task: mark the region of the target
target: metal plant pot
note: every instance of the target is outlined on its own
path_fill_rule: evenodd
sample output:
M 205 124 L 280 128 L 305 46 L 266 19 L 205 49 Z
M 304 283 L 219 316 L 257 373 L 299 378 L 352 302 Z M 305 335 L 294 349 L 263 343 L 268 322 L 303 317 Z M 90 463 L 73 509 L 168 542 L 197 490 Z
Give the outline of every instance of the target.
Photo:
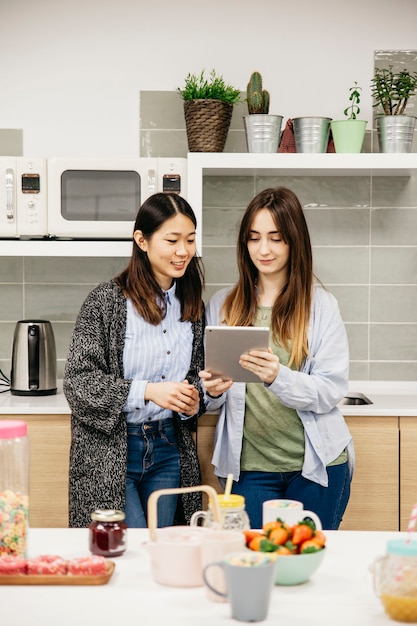
M 243 117 L 246 136 L 247 149 L 249 153 L 276 153 L 278 150 L 281 127 L 283 117 L 279 115 L 263 114 L 251 114 Z
M 416 117 L 403 115 L 385 115 L 376 117 L 376 125 L 379 147 L 379 151 L 383 153 L 410 153 L 412 149 L 412 145 L 414 136 L 414 130 L 416 121 Z
M 301 117 L 292 119 L 296 148 L 296 153 L 326 153 L 329 139 L 331 118 L 323 117 Z

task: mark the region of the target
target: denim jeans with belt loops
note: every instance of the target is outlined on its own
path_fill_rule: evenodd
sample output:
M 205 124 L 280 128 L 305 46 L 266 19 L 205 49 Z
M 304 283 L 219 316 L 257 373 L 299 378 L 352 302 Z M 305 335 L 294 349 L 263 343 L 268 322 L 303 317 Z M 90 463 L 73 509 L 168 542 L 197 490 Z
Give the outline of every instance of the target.
M 125 520 L 128 527 L 137 528 L 147 528 L 147 502 L 150 494 L 156 490 L 168 488 L 178 488 L 180 484 L 180 467 L 179 452 L 175 434 L 173 419 L 168 418 L 160 421 L 149 421 L 136 425 L 128 424 L 128 443 Z M 178 495 L 163 495 L 158 498 L 157 511 L 158 528 L 173 525 Z

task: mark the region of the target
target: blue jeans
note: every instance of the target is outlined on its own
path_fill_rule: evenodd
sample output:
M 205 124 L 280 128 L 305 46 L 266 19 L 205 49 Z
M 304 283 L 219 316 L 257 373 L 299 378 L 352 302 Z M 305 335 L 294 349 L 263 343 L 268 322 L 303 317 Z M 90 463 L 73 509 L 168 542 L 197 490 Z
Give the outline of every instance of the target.
M 128 443 L 125 518 L 127 526 L 133 528 L 147 528 L 147 502 L 150 494 L 156 490 L 168 488 L 178 488 L 180 484 L 180 464 L 178 447 L 175 434 L 173 419 L 167 419 L 158 421 L 146 422 L 136 426 L 128 425 Z M 163 495 L 158 500 L 157 508 L 158 527 L 172 526 L 178 499 L 177 495 Z
M 323 529 L 332 530 L 337 530 L 340 524 L 350 496 L 350 475 L 347 462 L 343 464 L 327 467 L 328 478 L 329 482 L 328 487 L 324 487 L 303 477 L 300 471 L 286 472 L 271 472 L 245 471 L 241 472 L 239 482 L 234 482 L 232 492 L 245 497 L 246 510 L 250 519 L 251 527 L 260 529 L 262 525 L 262 503 L 267 500 L 278 499 L 291 499 L 303 502 L 305 509 L 315 512 L 321 520 Z

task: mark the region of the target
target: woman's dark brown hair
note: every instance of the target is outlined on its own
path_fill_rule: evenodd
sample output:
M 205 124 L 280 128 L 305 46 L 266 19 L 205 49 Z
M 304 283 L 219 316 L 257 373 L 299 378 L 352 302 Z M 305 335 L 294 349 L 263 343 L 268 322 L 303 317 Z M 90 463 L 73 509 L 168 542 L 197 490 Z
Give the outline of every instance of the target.
M 156 280 L 147 256 L 134 241 L 132 253 L 128 267 L 114 279 L 122 289 L 126 296 L 131 298 L 138 313 L 148 322 L 155 325 L 159 324 L 165 316 L 165 301 L 163 291 Z M 197 222 L 194 212 L 188 202 L 182 197 L 173 193 L 157 193 L 148 198 L 141 206 L 138 212 L 133 231 L 141 230 L 145 239 L 150 240 L 155 232 L 159 230 L 166 221 L 177 214 L 181 214 L 189 218 L 196 228 Z M 176 294 L 181 304 L 181 321 L 198 321 L 202 315 L 202 293 L 204 285 L 204 270 L 200 257 L 194 256 L 191 260 L 183 276 L 176 280 Z
M 302 207 L 296 195 L 290 189 L 281 187 L 267 189 L 261 192 L 249 203 L 241 222 L 237 247 L 237 258 L 239 274 L 238 281 L 226 299 L 223 308 L 224 321 L 229 325 L 238 326 L 247 326 L 254 323 L 258 301 L 256 288 L 258 272 L 251 260 L 247 246 L 253 221 L 256 213 L 263 209 L 269 210 L 283 241 L 289 245 L 289 255 L 287 280 L 273 305 L 271 324 L 274 341 L 278 342 L 291 352 L 289 365 L 294 364 L 298 369 L 308 354 L 307 337 L 312 298 L 313 275 L 311 243 L 307 225 Z

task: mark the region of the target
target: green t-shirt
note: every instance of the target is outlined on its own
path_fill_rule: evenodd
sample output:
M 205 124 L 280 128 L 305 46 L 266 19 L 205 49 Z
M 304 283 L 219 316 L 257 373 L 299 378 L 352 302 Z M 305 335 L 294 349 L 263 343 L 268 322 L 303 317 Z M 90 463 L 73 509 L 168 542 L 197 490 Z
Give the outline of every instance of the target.
M 246 387 L 245 408 L 245 416 L 240 466 L 242 471 L 254 471 L 277 472 L 300 471 L 303 465 L 305 444 L 304 439 L 304 428 L 296 410 L 286 406 L 271 392 L 261 383 L 248 383 Z M 255 326 L 270 326 L 272 307 L 258 307 Z M 288 365 L 290 353 L 281 346 L 271 343 L 271 348 L 283 365 Z M 340 456 L 328 465 L 335 465 L 347 461 L 347 454 L 345 450 Z

